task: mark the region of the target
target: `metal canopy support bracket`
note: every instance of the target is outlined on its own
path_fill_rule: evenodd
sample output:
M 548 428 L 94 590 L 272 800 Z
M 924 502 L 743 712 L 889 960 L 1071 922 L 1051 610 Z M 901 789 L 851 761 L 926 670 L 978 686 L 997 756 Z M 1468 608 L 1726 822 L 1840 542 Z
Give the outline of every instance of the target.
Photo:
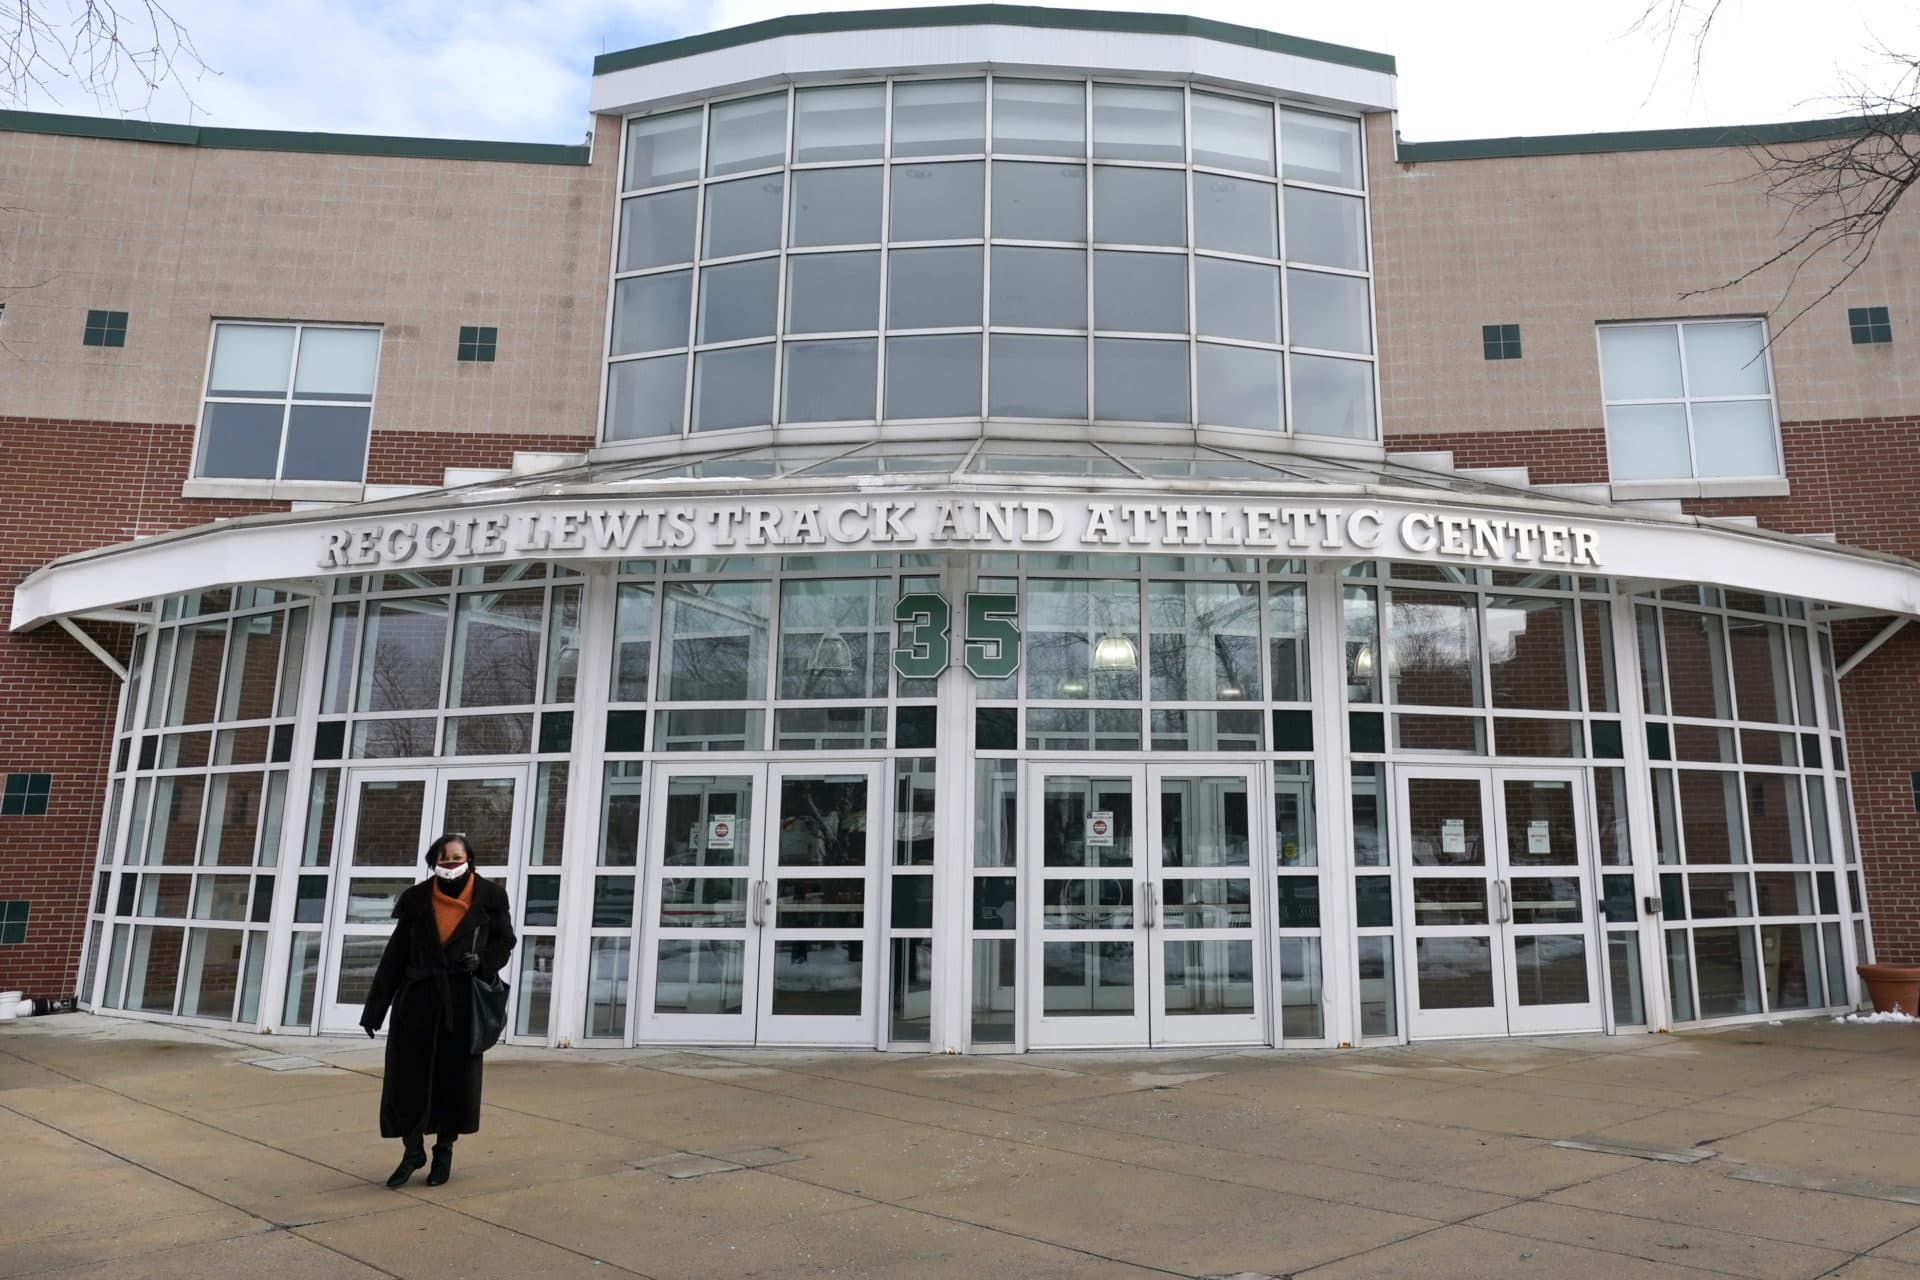
M 1836 667 L 1836 678 L 1843 678 L 1860 663 L 1888 641 L 1912 620 L 1906 616 L 1901 616 L 1896 618 Z
M 68 617 L 63 616 L 56 619 L 57 623 L 103 664 L 123 683 L 128 679 L 127 668 L 119 662 L 102 646 Z

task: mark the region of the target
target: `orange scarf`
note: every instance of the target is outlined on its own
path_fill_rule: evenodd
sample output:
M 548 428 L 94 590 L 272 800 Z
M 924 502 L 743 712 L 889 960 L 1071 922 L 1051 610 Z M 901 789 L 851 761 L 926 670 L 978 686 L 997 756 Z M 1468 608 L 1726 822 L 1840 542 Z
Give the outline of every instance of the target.
M 434 916 L 440 942 L 444 947 L 471 906 L 474 886 L 474 876 L 470 872 L 466 884 L 457 896 L 450 896 L 440 891 L 436 885 L 431 892 Z

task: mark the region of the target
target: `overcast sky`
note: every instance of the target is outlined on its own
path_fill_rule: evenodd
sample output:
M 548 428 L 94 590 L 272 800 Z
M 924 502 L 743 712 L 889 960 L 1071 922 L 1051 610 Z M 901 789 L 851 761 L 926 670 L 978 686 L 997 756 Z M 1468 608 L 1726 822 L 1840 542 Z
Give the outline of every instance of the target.
M 1891 86 L 1891 71 L 1880 48 L 1920 50 L 1920 5 L 1879 0 L 1726 0 L 1698 76 L 1685 39 L 1664 55 L 1658 35 L 1631 29 L 1646 0 L 1590 0 L 1582 5 L 1531 0 L 1349 0 L 1296 5 L 1282 0 L 1157 0 L 1136 7 L 1185 12 L 1393 54 L 1398 60 L 1402 135 L 1413 140 L 1751 123 L 1845 114 L 1837 97 L 1850 78 Z M 123 77 L 117 107 L 68 86 L 23 104 L 33 108 L 227 126 L 560 142 L 583 138 L 592 58 L 597 54 L 779 15 L 796 7 L 776 0 L 505 0 L 480 4 L 432 0 L 163 0 L 189 32 L 208 71 L 187 70 L 185 91 L 169 89 L 151 100 Z M 800 0 L 808 9 L 881 7 L 873 1 Z M 41 0 L 54 12 L 74 0 Z

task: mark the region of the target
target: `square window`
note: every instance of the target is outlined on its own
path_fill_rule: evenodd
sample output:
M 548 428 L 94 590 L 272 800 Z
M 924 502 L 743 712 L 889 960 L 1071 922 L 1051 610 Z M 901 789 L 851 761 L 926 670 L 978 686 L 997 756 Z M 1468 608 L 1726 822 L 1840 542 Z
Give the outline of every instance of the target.
M 457 360 L 461 362 L 494 362 L 497 339 L 497 326 L 462 326 L 459 331 L 457 351 Z
M 88 310 L 82 345 L 119 348 L 124 347 L 129 313 L 124 311 Z
M 1762 319 L 1739 319 L 1605 325 L 1599 329 L 1600 365 L 1610 472 L 1613 482 L 1776 478 L 1782 475 L 1777 419 L 1767 358 L 1767 335 Z
M 324 325 L 215 322 L 194 474 L 207 479 L 300 480 L 358 483 L 363 479 L 381 334 L 377 328 Z M 467 356 L 469 329 L 462 328 L 461 358 L 492 358 L 493 328 L 471 328 L 472 350 L 486 350 L 486 356 Z
M 1852 343 L 1857 345 L 1891 343 L 1890 310 L 1884 306 L 1848 308 L 1848 321 Z
M 1482 325 L 1483 351 L 1485 360 L 1504 360 L 1521 358 L 1520 330 L 1517 324 Z
M 0 816 L 37 816 L 46 814 L 50 792 L 51 774 L 6 774 L 3 793 L 0 793 Z

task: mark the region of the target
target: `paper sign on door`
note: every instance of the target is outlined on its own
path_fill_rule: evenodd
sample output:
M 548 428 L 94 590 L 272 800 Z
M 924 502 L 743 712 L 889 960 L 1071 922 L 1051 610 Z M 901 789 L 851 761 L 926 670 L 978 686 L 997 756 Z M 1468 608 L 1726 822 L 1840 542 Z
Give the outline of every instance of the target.
M 1087 819 L 1085 844 L 1089 847 L 1111 847 L 1114 842 L 1112 811 L 1090 811 Z
M 1443 819 L 1441 826 L 1441 838 L 1442 852 L 1448 854 L 1466 854 L 1466 844 L 1464 819 L 1456 818 Z
M 1549 825 L 1548 820 L 1531 820 L 1528 825 L 1527 842 L 1529 855 L 1544 855 L 1552 853 Z
M 731 815 L 710 816 L 707 835 L 707 848 L 711 850 L 730 850 L 734 848 L 735 834 L 735 818 Z

